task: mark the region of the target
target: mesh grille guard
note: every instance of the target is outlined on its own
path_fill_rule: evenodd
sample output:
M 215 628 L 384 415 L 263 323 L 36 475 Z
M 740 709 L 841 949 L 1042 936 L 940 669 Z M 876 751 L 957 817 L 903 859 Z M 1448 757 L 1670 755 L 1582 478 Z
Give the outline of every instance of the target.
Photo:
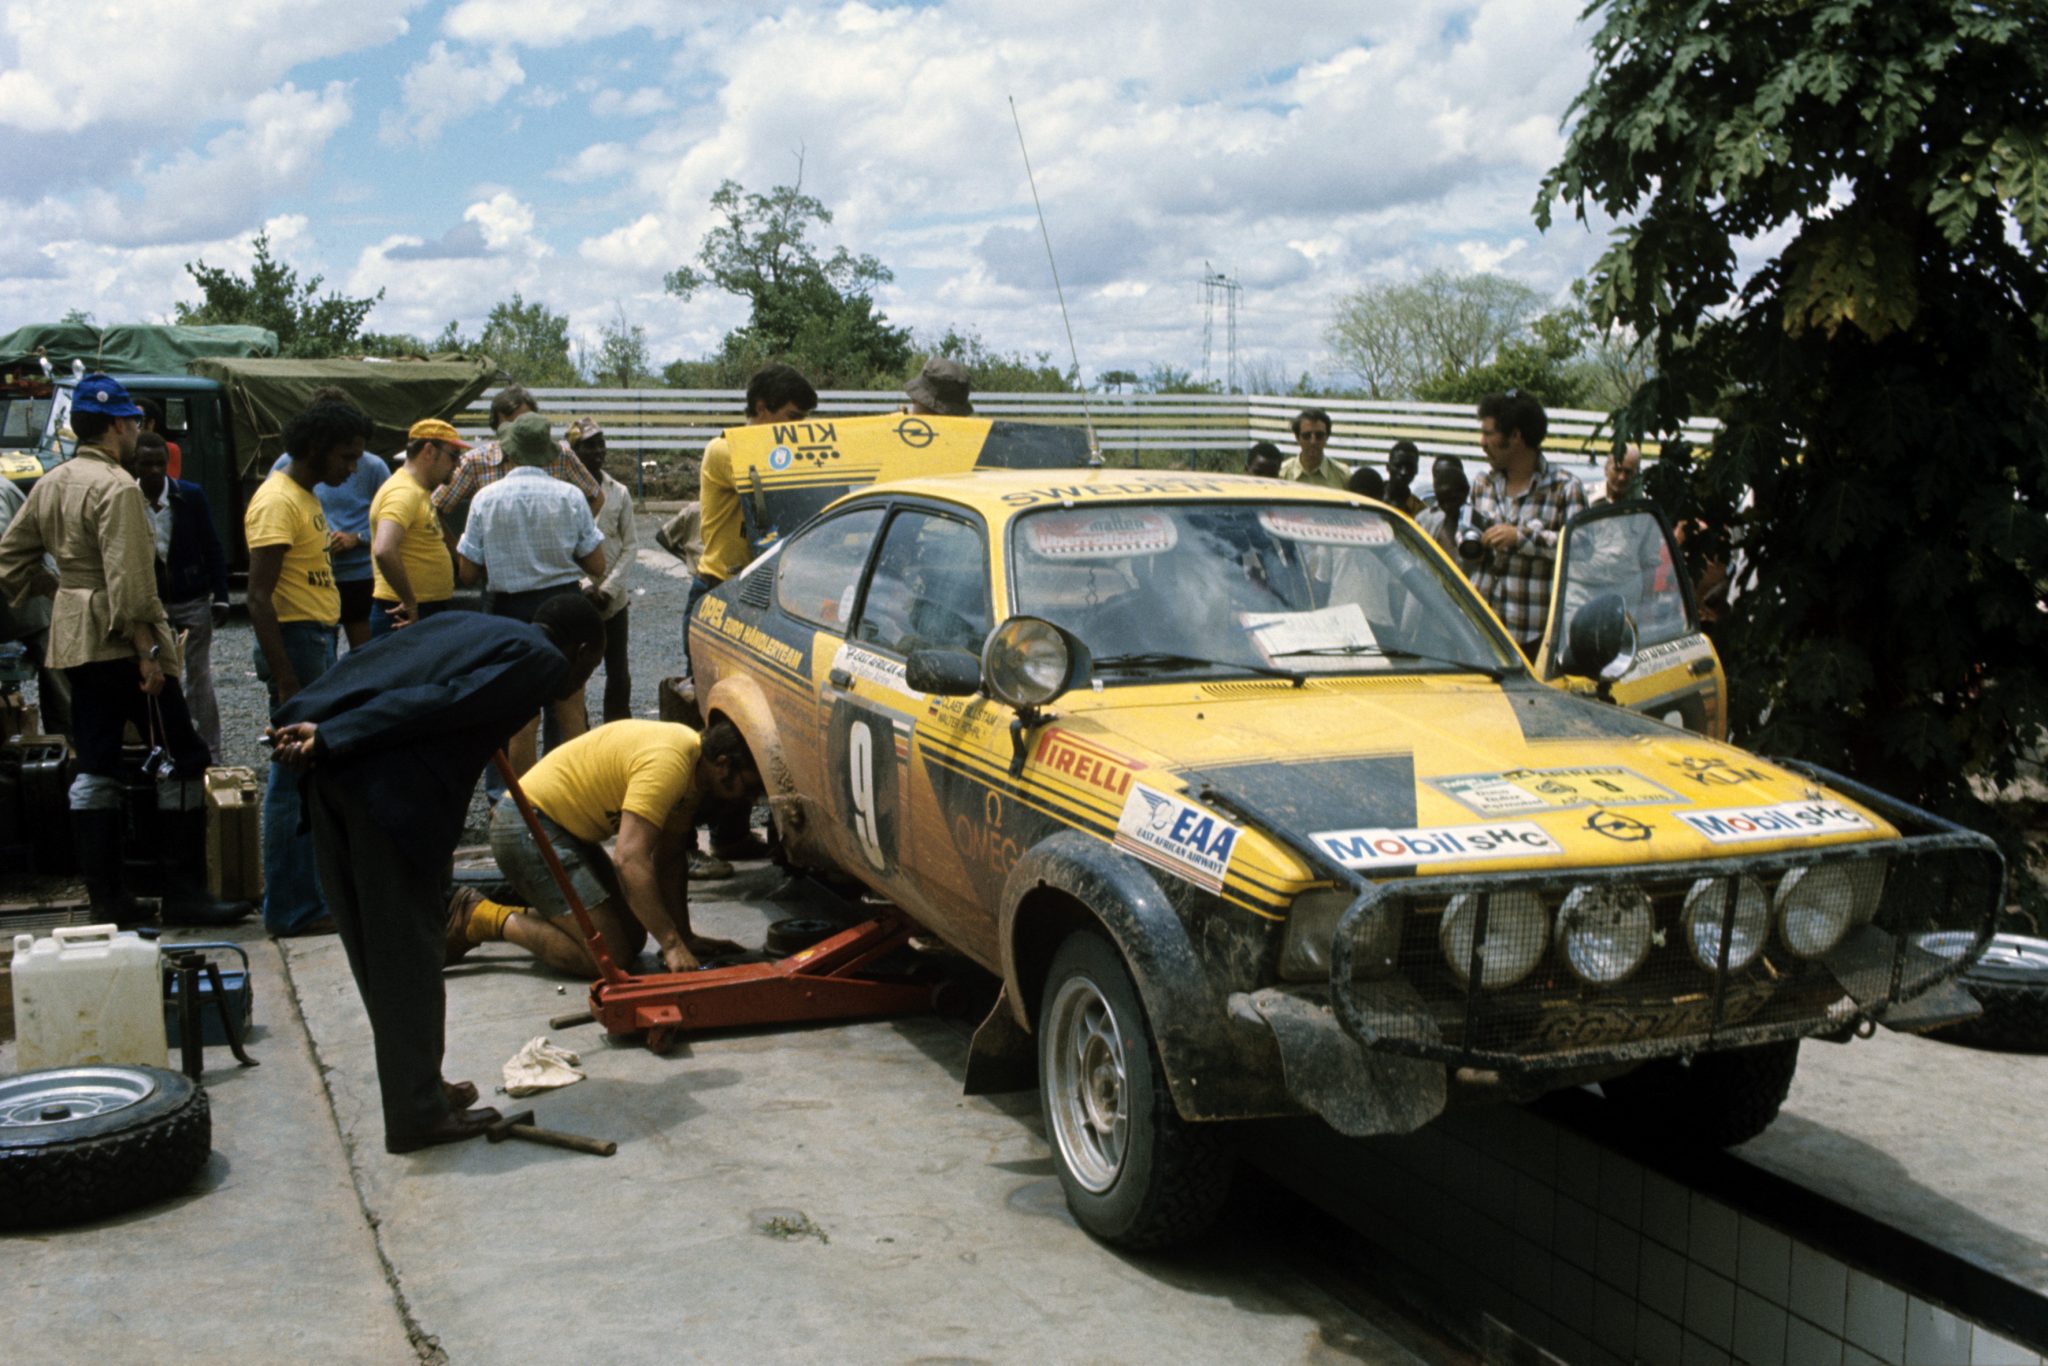
M 1896 839 L 1798 852 L 1610 868 L 1409 879 L 1365 885 L 1338 923 L 1331 955 L 1330 1000 L 1346 1029 L 1367 1048 L 1446 1063 L 1516 1073 L 1584 1067 L 1788 1039 L 1882 1019 L 1890 1009 L 1960 974 L 1989 941 L 2004 892 L 2004 860 L 1992 840 L 1817 768 L 1778 761 L 1856 799 L 1908 834 Z M 1841 868 L 1836 885 L 1870 878 L 1875 861 L 1883 863 L 1882 894 L 1871 917 L 1852 924 L 1836 945 L 1807 958 L 1792 951 L 1780 930 L 1774 896 L 1789 872 Z M 1560 929 L 1564 900 L 1583 887 L 1581 904 L 1598 904 L 1603 896 L 1649 910 L 1651 941 L 1634 968 L 1613 985 L 1592 986 L 1569 967 Z M 1767 899 L 1766 936 L 1747 963 L 1729 967 L 1739 909 L 1754 919 L 1755 901 L 1739 904 L 1736 878 L 1755 879 Z M 1473 920 L 1464 981 L 1450 967 L 1442 944 L 1445 911 L 1455 897 Z M 1492 987 L 1481 985 L 1496 942 L 1508 960 L 1533 963 L 1515 981 Z M 1488 919 L 1509 892 L 1518 894 L 1517 928 L 1528 934 L 1489 935 Z M 1928 944 L 1925 935 L 1968 931 L 1967 942 Z M 1701 937 L 1716 950 L 1713 968 L 1694 955 Z M 1688 931 L 1684 908 L 1690 894 L 1701 922 Z M 1541 898 L 1541 917 L 1529 911 L 1528 894 Z M 1695 889 L 1702 879 L 1720 880 L 1709 891 Z

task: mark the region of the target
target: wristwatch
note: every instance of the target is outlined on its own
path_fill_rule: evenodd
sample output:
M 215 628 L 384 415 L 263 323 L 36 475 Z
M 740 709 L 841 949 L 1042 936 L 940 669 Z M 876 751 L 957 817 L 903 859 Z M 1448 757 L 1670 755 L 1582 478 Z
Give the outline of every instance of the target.
M 159 659 L 161 652 L 161 646 L 157 644 L 152 644 L 144 657 L 148 660 L 155 661 Z

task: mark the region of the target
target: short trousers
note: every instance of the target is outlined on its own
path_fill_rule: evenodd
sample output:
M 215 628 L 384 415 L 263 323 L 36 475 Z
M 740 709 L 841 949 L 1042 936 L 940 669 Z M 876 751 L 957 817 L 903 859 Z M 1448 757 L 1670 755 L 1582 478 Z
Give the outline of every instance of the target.
M 573 914 L 511 796 L 507 793 L 493 808 L 490 831 L 491 848 L 501 873 L 527 905 L 549 918 L 567 918 Z M 586 910 L 608 901 L 623 915 L 631 916 L 612 861 L 599 845 L 582 840 L 539 811 L 535 812 Z

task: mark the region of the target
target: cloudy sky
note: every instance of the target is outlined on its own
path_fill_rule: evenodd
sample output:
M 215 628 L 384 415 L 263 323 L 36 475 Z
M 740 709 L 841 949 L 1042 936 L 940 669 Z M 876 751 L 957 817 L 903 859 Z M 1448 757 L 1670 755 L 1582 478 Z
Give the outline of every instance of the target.
M 386 291 L 369 327 L 431 335 L 452 318 L 473 333 L 494 302 L 518 290 L 563 312 L 587 341 L 620 310 L 646 328 L 657 361 L 706 353 L 745 307 L 713 291 L 686 303 L 662 294 L 662 274 L 695 256 L 721 179 L 764 190 L 795 175 L 837 214 L 826 241 L 876 255 L 897 274 L 879 298 L 890 318 L 926 333 L 958 325 L 1002 349 L 1066 351 L 1007 97 L 1016 98 L 1067 293 L 1084 370 L 1202 367 L 1205 268 L 1239 280 L 1239 367 L 1333 374 L 1323 335 L 1334 299 L 1359 285 L 1443 268 L 1499 271 L 1554 293 L 1591 265 L 1600 239 L 1573 224 L 1538 235 L 1529 215 L 1539 177 L 1561 150 L 1560 118 L 1590 69 L 1580 0 L 1285 0 L 1114 5 L 1076 0 L 925 0 L 905 4 L 697 0 L 75 0 L 5 0 L 0 40 L 0 330 L 84 308 L 100 322 L 167 320 L 176 301 L 196 299 L 184 262 L 245 268 L 259 230 L 292 265 L 354 295 Z

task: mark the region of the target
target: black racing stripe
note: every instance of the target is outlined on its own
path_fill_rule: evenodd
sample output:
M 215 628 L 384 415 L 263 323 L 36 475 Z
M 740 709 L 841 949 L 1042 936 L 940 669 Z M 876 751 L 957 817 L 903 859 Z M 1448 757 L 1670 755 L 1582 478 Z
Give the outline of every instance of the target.
M 1187 769 L 1182 775 L 1197 792 L 1206 781 L 1227 797 L 1235 797 L 1251 811 L 1302 836 L 1318 831 L 1379 827 L 1406 828 L 1416 826 L 1417 796 L 1412 754 L 1402 753 L 1315 760 L 1259 761 Z
M 1503 694 L 1525 741 L 1626 739 L 1648 736 L 1669 736 L 1669 728 L 1624 706 L 1574 696 L 1544 685 L 1531 683 L 1503 690 Z

